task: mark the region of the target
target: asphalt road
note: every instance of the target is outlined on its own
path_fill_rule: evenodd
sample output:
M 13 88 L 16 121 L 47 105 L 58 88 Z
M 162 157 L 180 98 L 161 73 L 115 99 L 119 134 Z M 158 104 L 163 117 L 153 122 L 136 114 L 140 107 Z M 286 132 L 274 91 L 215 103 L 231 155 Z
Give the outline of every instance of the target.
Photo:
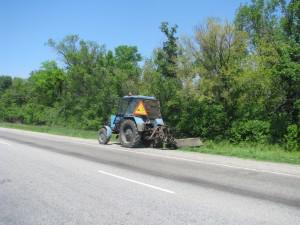
M 292 165 L 258 162 L 233 158 L 175 151 L 166 151 L 150 149 L 128 149 L 115 145 L 100 146 L 96 141 L 65 137 L 0 128 L 0 225 L 28 225 L 45 224 L 58 225 L 68 224 L 72 225 L 107 224 L 168 224 L 172 225 L 179 224 L 260 224 L 296 225 L 300 223 L 300 167 Z

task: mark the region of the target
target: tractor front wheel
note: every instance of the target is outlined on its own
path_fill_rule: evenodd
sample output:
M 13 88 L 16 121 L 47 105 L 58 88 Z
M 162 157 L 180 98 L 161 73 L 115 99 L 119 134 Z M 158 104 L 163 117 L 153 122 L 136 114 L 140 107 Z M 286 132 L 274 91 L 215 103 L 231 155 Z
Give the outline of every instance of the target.
M 98 133 L 98 138 L 99 144 L 107 144 L 109 142 L 110 138 L 110 137 L 107 136 L 107 131 L 104 127 L 100 129 Z
M 124 121 L 123 121 L 120 127 L 120 141 L 122 146 L 132 148 L 139 147 L 141 143 L 141 136 L 134 121 L 130 120 L 126 120 Z

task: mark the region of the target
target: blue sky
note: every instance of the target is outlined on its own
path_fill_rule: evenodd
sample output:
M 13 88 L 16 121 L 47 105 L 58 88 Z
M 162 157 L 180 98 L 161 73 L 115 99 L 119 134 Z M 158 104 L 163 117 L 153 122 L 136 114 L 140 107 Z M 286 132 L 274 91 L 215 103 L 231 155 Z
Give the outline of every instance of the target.
M 247 2 L 247 0 L 146 0 L 109 0 L 104 1 L 100 0 L 88 0 L 82 1 L 72 0 L 53 0 L 49 1 L 43 0 L 0 0 L 0 74 L 5 74 L 14 76 L 27 77 L 32 70 L 38 69 L 43 61 L 59 59 L 53 50 L 44 45 L 50 37 L 59 41 L 65 36 L 71 34 L 78 34 L 81 38 L 98 42 L 100 44 L 105 44 L 109 50 L 121 44 L 136 45 L 143 56 L 148 58 L 151 54 L 153 49 L 159 46 L 163 40 L 163 36 L 159 30 L 159 26 L 162 21 L 167 21 L 171 24 L 176 24 L 179 26 L 178 35 L 192 35 L 194 29 L 196 25 L 202 22 L 208 17 L 217 17 L 232 20 L 237 9 L 241 3 Z

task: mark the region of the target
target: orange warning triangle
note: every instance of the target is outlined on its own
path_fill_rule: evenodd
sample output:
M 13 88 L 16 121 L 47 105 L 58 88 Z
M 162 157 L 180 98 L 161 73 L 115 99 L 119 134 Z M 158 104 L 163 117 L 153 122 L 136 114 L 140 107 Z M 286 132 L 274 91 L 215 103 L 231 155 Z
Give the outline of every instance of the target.
M 135 109 L 134 114 L 137 115 L 147 116 L 147 113 L 144 106 L 143 101 L 140 101 Z

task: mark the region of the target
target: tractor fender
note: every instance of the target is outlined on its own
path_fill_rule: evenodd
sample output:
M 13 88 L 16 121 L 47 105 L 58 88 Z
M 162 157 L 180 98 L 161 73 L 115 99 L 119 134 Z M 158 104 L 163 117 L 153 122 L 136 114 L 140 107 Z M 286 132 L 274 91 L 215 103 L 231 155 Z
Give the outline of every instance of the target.
M 111 115 L 110 120 L 110 124 L 109 124 L 112 129 L 114 129 L 117 121 L 115 120 L 117 119 L 116 115 Z
M 138 117 L 133 117 L 134 120 L 137 126 L 138 131 L 140 132 L 144 131 L 144 122 L 142 118 Z
M 134 121 L 137 127 L 137 130 L 140 132 L 144 131 L 144 121 L 143 119 L 139 117 L 134 116 L 130 117 L 132 116 L 128 117 L 123 118 L 125 119 L 129 119 Z
M 104 126 L 105 130 L 106 129 L 108 139 L 109 138 L 111 138 L 112 134 L 112 129 L 108 126 Z
M 157 127 L 159 125 L 163 126 L 164 124 L 164 122 L 162 118 L 157 118 L 157 120 L 156 118 L 154 122 Z

